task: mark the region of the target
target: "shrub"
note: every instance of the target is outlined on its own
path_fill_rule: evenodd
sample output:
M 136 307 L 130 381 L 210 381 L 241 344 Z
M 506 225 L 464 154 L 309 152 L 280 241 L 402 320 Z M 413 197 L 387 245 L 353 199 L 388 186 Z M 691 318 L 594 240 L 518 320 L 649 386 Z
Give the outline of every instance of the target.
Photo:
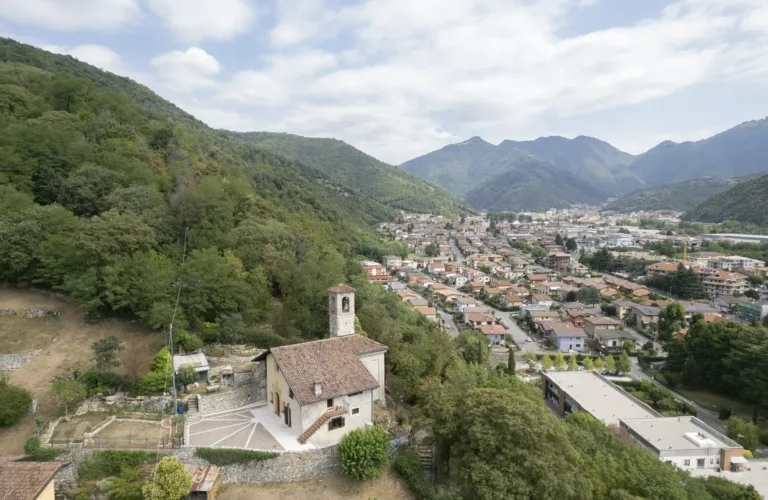
M 0 374 L 0 426 L 8 426 L 16 424 L 24 415 L 27 411 L 32 401 L 32 398 L 29 392 L 22 388 L 12 385 L 8 383 L 8 376 L 4 374 Z
M 24 446 L 25 453 L 29 455 L 29 461 L 38 462 L 45 462 L 52 461 L 59 455 L 61 450 L 54 448 L 40 448 L 40 438 L 36 435 L 32 435 L 26 439 Z
M 341 460 L 341 469 L 342 473 L 359 481 L 377 478 L 387 462 L 387 453 L 391 446 L 389 435 L 384 429 L 378 426 L 363 429 L 355 429 L 343 437 L 339 445 Z
M 197 448 L 195 454 L 196 456 L 205 460 L 214 465 L 221 466 L 237 464 L 245 464 L 253 462 L 267 460 L 276 457 L 277 453 L 236 449 Z
M 458 492 L 450 489 L 446 489 L 434 486 L 425 479 L 424 470 L 417 454 L 412 451 L 403 449 L 398 454 L 395 460 L 395 468 L 397 473 L 406 483 L 410 491 L 419 499 L 434 500 L 459 500 L 462 498 Z
M 32 435 L 26 439 L 24 446 L 24 450 L 26 454 L 30 455 L 34 455 L 36 453 L 40 450 L 40 438 L 36 435 Z
M 100 451 L 94 452 L 92 458 L 81 465 L 78 470 L 78 478 L 80 482 L 97 480 L 112 476 L 118 476 L 124 468 L 135 468 L 155 462 L 156 456 L 156 452 L 136 451 Z
M 764 445 L 767 446 L 768 446 L 768 434 L 761 434 L 759 437 L 759 442 Z
M 192 483 L 192 477 L 185 472 L 184 465 L 175 457 L 166 456 L 158 463 L 150 479 L 143 484 L 142 488 L 142 492 L 145 499 L 180 500 L 189 496 Z

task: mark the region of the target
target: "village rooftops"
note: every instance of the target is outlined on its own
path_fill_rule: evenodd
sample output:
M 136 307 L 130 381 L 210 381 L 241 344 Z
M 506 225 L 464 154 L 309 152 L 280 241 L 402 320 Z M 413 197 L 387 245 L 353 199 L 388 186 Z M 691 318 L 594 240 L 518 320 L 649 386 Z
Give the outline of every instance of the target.
M 585 318 L 585 321 L 597 326 L 603 325 L 618 326 L 622 324 L 618 321 L 608 317 L 600 317 L 597 316 Z
M 0 499 L 17 500 L 37 500 L 54 478 L 55 473 L 66 464 L 58 462 L 21 462 L 0 460 Z
M 265 361 L 269 352 L 273 355 L 279 367 L 300 405 L 304 405 L 352 393 L 379 388 L 379 384 L 363 363 L 358 356 L 386 351 L 387 346 L 362 336 L 355 334 L 271 348 L 254 357 L 254 361 Z M 320 382 L 321 390 L 319 396 L 315 390 L 315 382 Z
M 485 325 L 478 328 L 483 334 L 488 335 L 505 335 L 509 332 L 501 325 Z

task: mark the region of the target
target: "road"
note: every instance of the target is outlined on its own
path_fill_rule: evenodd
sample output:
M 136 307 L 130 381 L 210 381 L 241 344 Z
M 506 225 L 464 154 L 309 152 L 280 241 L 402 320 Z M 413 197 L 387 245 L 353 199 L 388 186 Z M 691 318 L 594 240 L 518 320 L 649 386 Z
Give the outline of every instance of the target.
M 638 348 L 642 347 L 646 342 L 651 341 L 651 338 L 646 336 L 632 328 L 625 326 L 622 332 L 627 334 L 636 340 L 636 344 Z M 661 356 L 665 356 L 666 355 L 661 344 L 655 341 L 652 341 L 656 353 Z
M 505 312 L 491 307 L 494 316 L 499 319 L 509 332 L 514 342 L 520 349 L 520 353 L 532 352 L 538 354 L 545 354 L 548 352 L 543 349 L 535 342 L 526 342 L 526 338 L 531 337 L 528 333 L 521 329 L 510 312 Z
M 459 329 L 455 323 L 454 319 L 451 315 L 440 309 L 438 309 L 438 314 L 442 320 L 445 328 L 448 332 L 451 337 L 457 337 L 459 334 Z

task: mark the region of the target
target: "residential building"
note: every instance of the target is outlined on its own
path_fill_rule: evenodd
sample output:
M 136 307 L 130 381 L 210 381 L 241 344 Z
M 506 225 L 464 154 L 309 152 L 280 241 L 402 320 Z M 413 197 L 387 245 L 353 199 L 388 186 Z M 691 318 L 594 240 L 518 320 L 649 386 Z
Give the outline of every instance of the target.
M 552 298 L 545 294 L 533 294 L 531 300 L 532 304 L 540 305 L 544 305 L 550 308 L 554 303 Z
M 544 321 L 538 324 L 539 330 L 543 332 L 545 336 L 550 337 L 556 349 L 565 352 L 575 351 L 578 352 L 583 352 L 586 341 L 586 335 L 582 328 L 576 327 L 569 323 L 557 321 Z
M 486 306 L 482 306 L 466 306 L 463 310 L 463 322 L 467 324 L 469 320 L 469 316 L 473 315 L 478 314 L 490 315 L 492 311 L 490 307 Z
M 544 310 L 539 311 L 529 311 L 527 315 L 530 315 L 534 322 L 547 321 L 553 321 L 559 319 L 559 313 L 556 311 Z
M 700 469 L 712 469 L 729 471 L 747 462 L 743 455 L 743 448 L 739 444 L 723 435 L 694 416 L 682 416 L 680 417 L 657 417 L 620 419 L 619 425 L 634 441 L 648 449 L 662 460 L 683 470 Z
M 473 328 L 477 328 L 481 326 L 493 325 L 497 323 L 496 318 L 489 314 L 472 314 L 467 317 L 467 323 Z
M 742 302 L 738 304 L 738 313 L 740 318 L 746 321 L 754 321 L 760 323 L 768 314 L 768 302 L 763 301 L 761 302 Z
M 451 285 L 455 287 L 460 288 L 464 286 L 468 283 L 468 278 L 461 274 L 453 273 L 446 276 L 446 282 Z
M 487 336 L 489 347 L 505 347 L 509 333 L 502 325 L 495 324 L 493 325 L 485 325 L 478 328 L 481 332 Z
M 534 285 L 536 285 L 540 283 L 546 282 L 548 279 L 547 275 L 543 274 L 529 274 L 526 276 L 526 280 L 530 283 Z
M 413 309 L 421 314 L 428 319 L 435 321 L 437 320 L 437 312 L 436 308 L 427 306 L 417 306 L 413 308 Z
M 209 367 L 208 360 L 203 352 L 199 352 L 197 353 L 186 354 L 182 355 L 178 354 L 173 356 L 173 364 L 175 373 L 178 374 L 179 370 L 182 366 L 191 366 L 194 370 L 198 377 L 198 382 L 208 382 Z
M 266 363 L 266 383 L 269 405 L 284 421 L 286 425 L 299 434 L 298 441 L 303 444 L 309 442 L 317 444 L 338 442 L 349 430 L 360 428 L 373 421 L 374 402 L 378 401 L 385 405 L 385 360 L 386 346 L 355 333 L 354 289 L 344 284 L 329 288 L 329 322 L 330 338 L 302 343 L 271 348 L 261 353 L 253 360 Z
M 653 324 L 657 324 L 661 310 L 661 308 L 643 304 L 634 304 L 628 308 L 627 307 L 626 318 L 629 323 L 633 323 L 641 329 L 645 329 Z
M 538 305 L 532 304 L 530 305 L 526 305 L 521 307 L 520 311 L 522 316 L 529 314 L 534 311 L 549 311 L 549 306 L 543 305 Z
M 765 262 L 758 260 L 740 256 L 721 256 L 711 262 L 711 266 L 717 269 L 728 271 L 742 270 L 747 271 L 758 268 L 761 268 L 765 266 Z
M 618 321 L 609 317 L 598 316 L 594 317 L 590 317 L 584 318 L 584 330 L 590 337 L 594 338 L 596 329 L 608 329 L 617 330 L 622 324 Z
M 521 307 L 526 304 L 525 300 L 517 295 L 512 294 L 509 294 L 502 296 L 501 301 L 504 307 L 509 308 L 517 307 Z
M 720 270 L 714 270 L 703 275 L 703 285 L 706 292 L 712 298 L 723 295 L 728 295 L 732 296 L 738 294 L 743 294 L 749 287 L 746 275 Z
M 27 462 L 15 461 L 16 456 L 10 460 L 0 456 L 0 498 L 11 500 L 55 500 L 54 475 L 67 464 L 59 462 Z
M 624 333 L 620 330 L 602 329 L 596 329 L 594 335 L 594 337 L 597 341 L 600 348 L 610 351 L 619 351 L 623 348 L 624 342 L 631 342 L 634 347 L 635 339 L 629 335 Z
M 646 266 L 646 276 L 651 277 L 677 272 L 680 263 L 659 262 Z
M 550 267 L 556 271 L 562 273 L 568 272 L 570 268 L 571 264 L 571 258 L 570 254 L 557 252 L 555 253 L 550 253 L 548 257 L 549 268 Z
M 383 264 L 386 268 L 396 268 L 401 266 L 403 262 L 402 257 L 389 255 L 382 258 Z
M 460 296 L 455 296 L 450 299 L 454 306 L 454 309 L 458 312 L 462 312 L 467 307 L 476 306 L 478 303 L 478 301 L 472 297 Z
M 366 278 L 373 283 L 388 283 L 391 279 L 386 268 L 377 262 L 371 261 L 361 261 L 360 264 L 366 274 Z

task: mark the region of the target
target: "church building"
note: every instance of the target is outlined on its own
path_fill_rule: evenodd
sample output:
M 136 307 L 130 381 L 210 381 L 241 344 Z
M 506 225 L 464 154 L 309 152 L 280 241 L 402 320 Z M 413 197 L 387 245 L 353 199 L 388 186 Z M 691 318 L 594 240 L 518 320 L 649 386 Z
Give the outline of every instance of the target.
M 385 358 L 386 346 L 355 333 L 355 289 L 341 284 L 328 289 L 330 335 L 327 339 L 271 348 L 261 353 L 253 360 L 266 363 L 267 396 L 270 407 L 290 427 L 299 433 L 298 442 L 303 443 L 324 444 L 336 442 L 351 430 L 373 422 L 374 402 L 385 404 Z

